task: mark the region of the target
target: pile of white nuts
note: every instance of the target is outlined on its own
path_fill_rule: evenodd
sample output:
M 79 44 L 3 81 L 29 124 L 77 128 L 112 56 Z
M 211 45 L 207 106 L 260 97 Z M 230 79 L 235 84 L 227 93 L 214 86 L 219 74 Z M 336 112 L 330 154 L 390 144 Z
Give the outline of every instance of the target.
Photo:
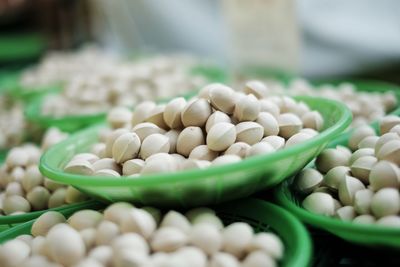
M 33 267 L 41 266 L 46 267 L 125 267 L 129 266 L 146 267 L 186 267 L 190 266 L 207 267 L 274 267 L 284 254 L 284 245 L 278 236 L 270 232 L 254 233 L 252 227 L 248 223 L 237 222 L 225 227 L 213 210 L 206 208 L 199 208 L 189 211 L 184 215 L 175 211 L 170 211 L 162 217 L 160 211 L 152 207 L 136 208 L 127 203 L 121 202 L 110 205 L 103 213 L 92 210 L 83 210 L 76 212 L 67 220 L 62 214 L 55 212 L 48 212 L 44 214 L 35 221 L 31 229 L 31 235 L 22 235 L 0 246 L 0 264 L 4 267 L 12 267 L 16 266 Z
M 63 90 L 61 94 L 54 94 L 47 96 L 43 102 L 42 109 L 43 114 L 57 117 L 74 114 L 89 114 L 105 112 L 116 106 L 124 106 L 131 107 L 144 100 L 154 100 L 166 98 L 184 94 L 199 88 L 206 84 L 206 80 L 204 76 L 190 73 L 196 62 L 191 58 L 180 56 L 160 56 L 133 62 L 124 62 L 118 61 L 114 62 L 100 63 L 89 57 L 88 61 L 91 65 L 86 71 L 76 72 L 64 78 Z M 84 61 L 81 67 L 88 67 L 85 63 L 87 58 L 83 57 Z M 73 64 L 79 64 L 79 60 Z M 92 68 L 93 64 L 98 67 Z
M 246 84 L 244 92 L 237 92 L 227 86 L 220 84 L 212 84 L 203 88 L 197 96 L 188 101 L 181 97 L 176 98 L 165 104 L 156 104 L 152 102 L 143 102 L 137 106 L 133 112 L 125 108 L 115 108 L 108 115 L 108 121 L 114 130 L 102 132 L 99 137 L 100 142 L 94 145 L 91 152 L 75 155 L 65 167 L 66 172 L 77 174 L 114 177 L 146 175 L 154 173 L 166 173 L 189 169 L 207 167 L 238 162 L 244 158 L 269 153 L 301 143 L 314 137 L 323 126 L 323 119 L 320 113 L 312 110 L 303 102 L 298 102 L 289 97 L 268 97 L 268 89 L 263 83 L 256 81 L 251 81 Z
M 24 111 L 21 103 L 12 100 L 8 97 L 2 94 L 0 97 L 0 150 L 6 149 L 19 144 L 23 141 L 24 137 L 24 132 L 26 129 L 26 123 L 24 117 Z
M 285 92 L 295 95 L 304 95 L 317 96 L 335 100 L 344 103 L 352 111 L 353 117 L 352 127 L 361 126 L 380 119 L 386 114 L 396 108 L 397 104 L 397 99 L 393 92 L 389 91 L 385 93 L 373 92 L 375 93 L 357 91 L 356 87 L 350 83 L 344 83 L 337 85 L 325 84 L 317 87 L 312 85 L 305 80 L 301 79 L 296 79 L 285 89 Z M 275 87 L 279 92 L 282 87 L 282 85 Z
M 74 52 L 67 52 L 57 51 L 49 53 L 42 59 L 40 63 L 33 67 L 24 71 L 21 75 L 19 83 L 23 86 L 23 90 L 41 90 L 43 87 L 66 82 L 72 79 L 78 75 L 88 75 L 92 73 L 104 72 L 108 70 L 118 62 L 115 57 L 99 48 L 94 46 L 88 46 Z
M 58 207 L 68 203 L 72 203 L 79 202 L 86 199 L 86 196 L 82 195 L 78 190 L 52 181 L 42 175 L 39 170 L 38 166 L 41 154 L 44 150 L 67 137 L 67 135 L 54 128 L 50 128 L 45 134 L 40 148 L 33 144 L 28 143 L 11 149 L 8 153 L 4 163 L 0 167 L 0 216 L 21 214 L 33 211 L 41 210 Z
M 358 91 L 355 85 L 351 83 L 344 82 L 338 85 L 328 84 L 323 84 L 319 86 L 313 85 L 306 80 L 298 78 L 293 80 L 288 86 L 274 79 L 270 79 L 265 81 L 267 85 L 271 88 L 271 92 L 278 95 L 282 94 L 297 95 L 303 95 L 321 97 L 335 100 L 344 103 L 352 111 L 353 117 L 352 127 L 361 126 L 378 120 L 396 108 L 399 104 L 395 95 L 391 90 L 385 93 L 375 92 L 368 92 Z M 372 105 L 369 103 L 375 103 Z
M 380 136 L 376 135 L 374 129 L 366 125 L 355 129 L 349 140 L 349 149 L 342 146 L 325 149 L 316 159 L 316 169 L 312 168 L 305 169 L 295 178 L 294 185 L 297 190 L 307 195 L 301 205 L 307 210 L 314 213 L 329 216 L 333 216 L 345 221 L 351 221 L 356 223 L 371 224 L 375 223 L 379 225 L 394 227 L 400 227 L 400 195 L 399 191 L 400 185 L 400 116 L 390 115 L 380 119 Z

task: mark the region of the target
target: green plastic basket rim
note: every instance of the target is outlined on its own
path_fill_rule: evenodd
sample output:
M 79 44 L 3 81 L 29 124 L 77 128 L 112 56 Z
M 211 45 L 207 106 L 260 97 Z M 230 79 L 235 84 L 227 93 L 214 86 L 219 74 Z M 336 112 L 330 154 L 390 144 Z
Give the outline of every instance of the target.
M 288 198 L 287 193 L 291 194 L 288 183 L 283 181 L 274 191 L 274 195 L 278 203 L 291 212 L 297 216 L 300 220 L 305 222 L 316 227 L 324 229 L 334 229 L 343 230 L 361 233 L 368 235 L 369 234 L 377 235 L 382 234 L 389 235 L 391 234 L 396 235 L 400 235 L 400 228 L 383 226 L 363 224 L 358 224 L 350 222 L 344 221 L 334 218 L 316 214 L 312 213 L 297 205 L 293 201 Z
M 311 97 L 295 97 L 296 100 L 306 102 L 310 100 L 318 101 L 322 105 L 329 105 L 336 108 L 341 111 L 340 119 L 332 126 L 324 130 L 315 137 L 300 144 L 275 152 L 271 154 L 256 156 L 249 158 L 234 164 L 216 166 L 202 170 L 191 170 L 181 171 L 174 173 L 167 173 L 140 177 L 132 179 L 128 178 L 117 179 L 108 177 L 102 177 L 84 176 L 62 172 L 55 169 L 47 163 L 50 157 L 61 148 L 67 146 L 72 142 L 79 140 L 80 137 L 104 127 L 104 125 L 98 125 L 79 132 L 49 149 L 41 158 L 40 165 L 41 172 L 48 178 L 67 184 L 75 185 L 79 182 L 79 186 L 91 186 L 95 187 L 110 186 L 121 186 L 150 185 L 148 184 L 158 185 L 167 182 L 177 182 L 188 177 L 192 180 L 202 179 L 205 176 L 223 174 L 229 171 L 239 171 L 244 167 L 255 166 L 270 161 L 276 161 L 285 158 L 292 153 L 301 154 L 304 149 L 309 146 L 331 138 L 338 135 L 346 129 L 351 122 L 351 111 L 343 104 L 333 100 Z
M 38 217 L 42 214 L 49 211 L 57 211 L 61 212 L 65 210 L 74 209 L 87 208 L 91 207 L 96 206 L 98 202 L 94 200 L 90 200 L 82 202 L 66 205 L 60 207 L 43 210 L 35 211 L 27 213 L 15 215 L 1 216 L 0 219 L 0 225 L 21 223 L 29 221 Z

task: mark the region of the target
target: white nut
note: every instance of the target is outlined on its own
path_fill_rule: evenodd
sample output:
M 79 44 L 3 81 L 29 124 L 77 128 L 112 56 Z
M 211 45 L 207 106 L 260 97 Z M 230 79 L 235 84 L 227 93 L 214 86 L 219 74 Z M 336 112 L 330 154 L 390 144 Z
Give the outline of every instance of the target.
M 285 139 L 283 137 L 271 135 L 271 136 L 264 137 L 261 141 L 261 142 L 265 142 L 268 143 L 276 150 L 282 149 L 285 145 Z
M 400 180 L 400 172 L 399 167 L 392 163 L 387 161 L 380 161 L 372 167 L 369 177 L 369 182 L 372 189 L 376 191 L 382 188 L 391 187 L 395 188 L 399 188 Z
M 178 136 L 176 148 L 178 153 L 186 157 L 188 157 L 191 151 L 197 146 L 205 144 L 204 136 L 201 128 L 192 126 L 185 128 Z
M 324 150 L 320 153 L 316 159 L 316 166 L 319 171 L 323 173 L 326 173 L 331 169 L 338 166 L 348 166 L 349 160 L 349 159 L 348 155 L 340 150 L 332 148 L 329 148 Z
M 86 250 L 85 245 L 81 237 L 78 232 L 71 227 L 66 224 L 59 224 L 51 228 L 46 237 L 46 243 L 50 253 L 52 260 L 65 266 L 70 266 L 77 263 L 82 260 L 85 255 Z
M 253 230 L 249 224 L 240 222 L 237 222 L 230 225 L 223 229 L 222 236 L 223 241 L 222 242 L 222 250 L 232 254 L 239 258 L 242 258 L 246 250 L 250 245 L 253 238 Z
M 262 126 L 264 131 L 264 136 L 278 135 L 279 133 L 279 127 L 278 123 L 276 119 L 271 113 L 265 112 L 260 112 L 257 117 L 256 122 Z
M 307 194 L 311 193 L 314 189 L 320 186 L 323 180 L 323 177 L 321 173 L 320 173 L 316 170 L 312 168 L 306 168 L 301 171 L 296 177 L 294 181 L 294 185 L 298 191 L 303 192 L 301 193 Z
M 235 163 L 241 161 L 241 158 L 239 156 L 235 155 L 222 155 L 224 156 L 220 156 L 213 160 L 212 164 L 213 166 L 217 166 L 229 164 Z
M 182 247 L 186 244 L 188 240 L 188 236 L 182 231 L 178 228 L 172 227 L 163 227 L 154 232 L 152 236 L 150 243 L 152 250 L 158 252 L 172 252 Z
M 269 154 L 275 152 L 275 150 L 273 146 L 266 142 L 259 142 L 261 143 L 257 143 L 251 146 L 247 153 L 246 157 L 250 157 L 254 156 L 261 155 Z
M 118 137 L 115 141 L 113 145 L 112 152 L 113 157 L 117 163 L 122 163 L 130 159 L 137 157 L 139 150 L 141 147 L 141 142 L 139 136 L 135 133 L 125 133 Z
M 122 172 L 122 173 L 124 176 L 128 176 L 134 174 L 140 173 L 145 163 L 142 159 L 130 159 L 132 160 L 128 160 L 123 163 Z
M 165 122 L 168 126 L 170 129 L 182 128 L 183 125 L 181 119 L 181 113 L 184 108 L 186 105 L 186 100 L 182 97 L 178 97 L 180 98 L 175 98 L 168 103 L 165 108 L 163 116 Z
M 310 128 L 319 131 L 322 129 L 324 121 L 320 113 L 316 111 L 308 111 L 310 112 L 306 112 L 301 118 L 303 125 L 306 128 Z
M 236 130 L 234 125 L 230 123 L 221 122 L 216 124 L 212 126 L 207 135 L 207 140 L 206 140 L 208 148 L 213 151 L 223 151 L 225 150 L 236 141 Z
M 272 257 L 277 260 L 282 259 L 282 258 L 284 254 L 284 245 L 281 240 L 276 234 L 272 233 L 266 233 L 263 232 L 256 234 L 253 238 L 248 248 L 248 251 L 255 251 L 259 250 L 263 251 Z
M 230 117 L 226 114 L 220 111 L 215 111 L 215 112 L 211 114 L 206 123 L 206 124 L 205 128 L 207 133 L 208 133 L 212 126 L 213 126 L 218 123 L 223 122 L 230 123 L 232 122 Z
M 191 152 L 188 158 L 191 159 L 204 160 L 211 161 L 213 160 L 218 156 L 218 152 L 210 150 L 207 145 L 202 145 L 195 147 Z
M 400 140 L 391 140 L 383 145 L 379 151 L 380 152 L 376 155 L 379 160 L 385 160 L 390 161 L 398 165 L 400 165 Z
M 350 175 L 350 168 L 346 166 L 336 166 L 328 171 L 324 177 L 324 182 L 323 180 L 324 185 L 325 185 L 332 189 L 337 190 L 339 187 L 340 182 L 348 175 Z
M 344 206 L 336 210 L 336 215 L 340 220 L 345 221 L 351 221 L 356 217 L 356 213 L 353 206 Z
M 181 115 L 181 119 L 184 126 L 186 127 L 190 126 L 194 126 L 203 127 L 208 119 L 212 112 L 211 107 L 207 100 L 200 98 L 202 99 L 194 99 L 188 102 L 182 111 Z
M 249 144 L 242 142 L 237 142 L 233 144 L 224 152 L 224 155 L 236 155 L 242 158 L 245 158 L 247 154 L 247 153 L 251 146 Z
M 356 178 L 349 176 L 347 176 L 340 182 L 338 190 L 339 198 L 342 204 L 347 205 L 353 205 L 354 197 L 357 191 L 365 189 L 364 185 L 361 181 Z
M 354 207 L 355 211 L 359 214 L 369 214 L 371 210 L 371 204 L 372 198 L 374 194 L 370 189 L 364 189 L 356 192 L 354 196 Z
M 235 106 L 235 93 L 230 87 L 220 84 L 215 84 L 215 86 L 210 87 L 208 92 L 211 105 L 216 109 L 221 111 L 227 114 L 232 114 L 234 110 Z
M 221 249 L 222 245 L 222 238 L 221 234 L 218 229 L 214 225 L 210 224 L 197 224 L 192 227 L 189 236 L 189 243 L 203 250 L 207 255 L 212 255 Z
M 255 122 L 245 121 L 247 122 L 242 122 L 237 124 L 235 128 L 236 128 L 236 142 L 243 142 L 252 145 L 259 142 L 262 138 L 264 134 L 264 127 L 259 124 Z
M 335 205 L 334 200 L 330 194 L 319 192 L 314 192 L 308 196 L 303 200 L 302 205 L 305 209 L 313 213 L 314 213 L 327 216 L 333 216 L 335 211 Z
M 374 215 L 378 218 L 379 218 L 390 215 L 395 215 L 399 213 L 400 211 L 400 197 L 398 189 L 390 188 L 384 188 L 382 189 L 381 189 L 377 192 L 375 194 L 372 198 L 371 205 L 371 210 Z
M 146 159 L 150 156 L 154 154 L 161 153 L 168 153 L 170 149 L 169 138 L 161 134 L 153 134 L 151 135 L 150 135 L 144 139 L 140 149 L 140 155 L 142 159 Z
M 155 230 L 156 228 L 156 223 L 152 215 L 145 211 L 141 209 L 137 209 L 133 208 L 135 209 L 131 209 L 127 215 L 123 217 L 120 225 L 122 233 L 133 232 L 142 235 L 145 239 L 149 239 Z
M 283 113 L 285 114 L 280 114 L 277 119 L 279 127 L 279 135 L 284 138 L 287 139 L 289 138 L 300 131 L 302 127 L 302 122 L 299 117 L 294 114 L 290 113 Z
M 372 156 L 363 156 L 365 157 L 361 157 L 354 162 L 351 166 L 351 172 L 353 176 L 359 178 L 362 182 L 366 183 L 370 182 L 368 181 L 370 173 L 370 172 L 373 167 L 377 162 L 376 158 Z
M 244 121 L 252 121 L 256 120 L 260 111 L 260 103 L 256 97 L 254 95 L 250 94 L 243 97 L 239 100 L 236 103 L 234 111 L 234 116 L 239 122 Z

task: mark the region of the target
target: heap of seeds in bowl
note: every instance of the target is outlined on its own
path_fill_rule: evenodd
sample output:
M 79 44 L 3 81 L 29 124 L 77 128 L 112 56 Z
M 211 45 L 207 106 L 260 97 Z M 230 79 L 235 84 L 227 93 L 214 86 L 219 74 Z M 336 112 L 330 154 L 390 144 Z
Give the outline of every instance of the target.
M 194 74 L 190 71 L 198 63 L 196 59 L 176 56 L 166 56 L 145 59 L 133 62 L 120 62 L 111 65 L 105 70 L 94 71 L 88 74 L 85 73 L 76 75 L 65 83 L 61 94 L 51 94 L 45 97 L 41 110 L 42 114 L 57 117 L 69 115 L 90 114 L 109 111 L 112 107 L 121 106 L 132 107 L 141 101 L 163 99 L 185 94 L 202 87 L 206 84 L 206 77 L 200 74 Z
M 160 211 L 151 207 L 136 208 L 127 203 L 120 202 L 111 205 L 102 212 L 91 210 L 83 210 L 75 212 L 72 216 L 67 219 L 60 213 L 52 211 L 44 214 L 35 221 L 31 228 L 31 235 L 22 235 L 5 243 L 0 246 L 0 263 L 2 267 L 24 266 L 29 267 L 59 267 L 63 266 L 74 267 L 126 267 L 130 266 L 145 267 L 186 267 L 190 266 L 203 267 L 275 267 L 284 256 L 285 248 L 283 243 L 277 235 L 271 232 L 254 233 L 253 229 L 249 224 L 242 222 L 234 222 L 226 227 L 212 209 L 206 208 L 199 208 L 188 211 L 185 215 L 175 211 L 170 211 L 162 216 Z
M 358 90 L 356 86 L 350 82 L 344 82 L 337 85 L 327 83 L 317 86 L 313 85 L 304 79 L 295 79 L 288 86 L 276 81 L 271 81 L 269 82 L 271 89 L 274 93 L 284 93 L 292 95 L 313 96 L 321 97 L 335 100 L 344 103 L 351 110 L 353 117 L 352 127 L 361 126 L 378 120 L 396 108 L 399 104 L 393 91 L 381 92 L 377 91 L 369 92 Z M 369 103 L 375 103 L 372 105 Z
M 108 121 L 113 129 L 100 133 L 99 142 L 94 145 L 90 153 L 76 154 L 65 167 L 65 172 L 76 174 L 113 177 L 147 175 L 155 173 L 165 173 L 196 168 L 201 169 L 213 166 L 239 162 L 243 159 L 254 156 L 272 153 L 308 140 L 316 136 L 323 126 L 323 119 L 320 113 L 312 110 L 303 102 L 299 102 L 289 97 L 268 97 L 269 93 L 268 89 L 262 82 L 252 81 L 246 84 L 243 92 L 237 92 L 227 86 L 220 84 L 212 84 L 205 87 L 194 97 L 188 101 L 181 97 L 176 98 L 165 104 L 156 104 L 152 102 L 143 102 L 135 107 L 133 112 L 124 108 L 113 109 L 108 115 Z
M 45 133 L 40 147 L 31 143 L 27 143 L 17 147 L 12 148 L 8 153 L 4 162 L 0 167 L 0 216 L 23 214 L 31 211 L 35 211 L 58 207 L 66 204 L 84 201 L 87 197 L 83 195 L 75 188 L 54 182 L 45 177 L 40 173 L 38 165 L 42 152 L 51 146 L 66 138 L 67 134 L 61 132 L 56 128 L 51 128 Z
M 375 133 L 374 129 L 367 125 L 356 128 L 349 139 L 348 148 L 341 146 L 325 149 L 317 158 L 315 163 L 316 167 L 305 169 L 295 178 L 294 185 L 299 192 L 307 195 L 301 205 L 309 211 L 318 214 L 335 217 L 345 221 L 351 221 L 355 223 L 374 224 L 396 227 L 400 227 L 400 195 L 399 191 L 400 185 L 400 116 L 390 115 L 380 119 L 380 137 Z
M 24 138 L 24 133 L 26 130 L 27 126 L 26 122 L 24 118 L 24 112 L 23 108 L 22 103 L 18 102 L 5 95 L 0 95 L 0 150 L 2 150 L 22 143 Z

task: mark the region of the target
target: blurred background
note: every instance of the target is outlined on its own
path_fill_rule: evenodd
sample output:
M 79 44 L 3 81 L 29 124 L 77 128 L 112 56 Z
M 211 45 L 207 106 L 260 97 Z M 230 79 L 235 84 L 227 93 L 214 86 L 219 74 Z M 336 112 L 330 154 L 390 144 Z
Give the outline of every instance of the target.
M 48 50 L 72 49 L 77 48 L 88 42 L 100 44 L 105 49 L 127 56 L 151 53 L 187 53 L 211 59 L 228 68 L 235 74 L 259 68 L 301 75 L 307 78 L 348 77 L 359 77 L 376 78 L 400 82 L 400 18 L 398 14 L 400 7 L 400 1 L 392 0 L 355 0 L 351 1 L 307 0 L 298 1 L 290 0 L 205 0 L 201 1 L 193 0 L 184 1 L 128 0 L 0 0 L 0 59 L 2 68 L 8 68 L 34 62 Z

